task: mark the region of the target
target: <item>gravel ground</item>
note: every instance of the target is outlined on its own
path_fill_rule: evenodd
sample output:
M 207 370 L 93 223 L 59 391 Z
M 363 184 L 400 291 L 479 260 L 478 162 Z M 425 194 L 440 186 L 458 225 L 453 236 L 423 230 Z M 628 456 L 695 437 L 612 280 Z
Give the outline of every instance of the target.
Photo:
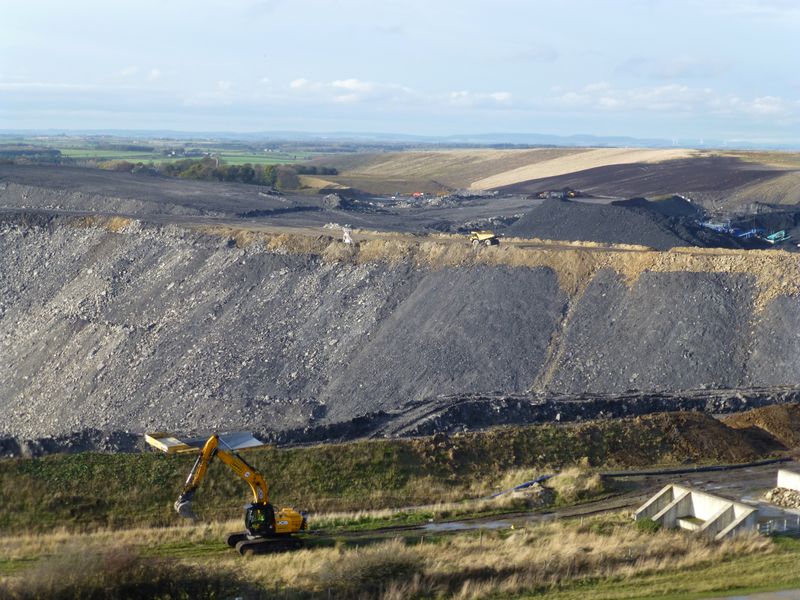
M 333 382 L 325 396 L 333 416 L 343 419 L 378 409 L 395 408 L 410 399 L 468 391 L 483 392 L 498 390 L 513 392 L 527 391 L 543 364 L 551 336 L 563 311 L 566 298 L 559 290 L 556 278 L 550 269 L 512 269 L 505 267 L 473 267 L 432 272 L 423 276 L 405 299 L 388 313 L 378 329 L 352 358 L 350 365 Z
M 800 301 L 796 298 L 781 296 L 767 306 L 756 322 L 752 335 L 752 352 L 747 365 L 747 382 L 755 381 L 771 384 L 779 381 L 800 380 Z

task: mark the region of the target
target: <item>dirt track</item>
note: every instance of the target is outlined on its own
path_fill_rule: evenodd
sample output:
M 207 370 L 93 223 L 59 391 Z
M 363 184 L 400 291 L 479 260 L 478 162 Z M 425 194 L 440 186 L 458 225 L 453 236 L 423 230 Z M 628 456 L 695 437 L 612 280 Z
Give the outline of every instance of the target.
M 370 539 L 397 536 L 416 538 L 427 535 L 486 529 L 493 530 L 523 527 L 527 524 L 544 522 L 559 519 L 574 519 L 621 511 L 633 511 L 664 486 L 672 483 L 685 485 L 736 500 L 759 506 L 762 519 L 792 517 L 800 515 L 798 510 L 785 511 L 767 503 L 761 499 L 765 491 L 774 487 L 778 468 L 796 468 L 798 463 L 789 463 L 746 466 L 723 471 L 652 474 L 637 476 L 610 477 L 607 482 L 618 490 L 602 499 L 562 508 L 495 514 L 488 517 L 449 520 L 419 525 L 388 527 L 366 532 L 336 532 L 337 537 Z M 313 533 L 312 538 L 327 536 L 325 530 Z

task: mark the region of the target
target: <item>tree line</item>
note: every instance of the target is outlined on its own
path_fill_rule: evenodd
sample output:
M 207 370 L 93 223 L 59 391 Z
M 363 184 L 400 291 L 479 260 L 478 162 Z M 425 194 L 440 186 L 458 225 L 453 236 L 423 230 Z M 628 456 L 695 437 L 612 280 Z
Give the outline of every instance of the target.
M 300 186 L 298 175 L 338 175 L 336 168 L 299 165 L 254 165 L 247 163 L 240 165 L 230 165 L 213 158 L 205 157 L 200 159 L 185 159 L 157 164 L 134 163 L 123 160 L 114 160 L 100 163 L 100 167 L 105 169 L 124 172 L 157 174 L 186 179 L 232 182 L 270 186 L 282 189 L 295 189 Z

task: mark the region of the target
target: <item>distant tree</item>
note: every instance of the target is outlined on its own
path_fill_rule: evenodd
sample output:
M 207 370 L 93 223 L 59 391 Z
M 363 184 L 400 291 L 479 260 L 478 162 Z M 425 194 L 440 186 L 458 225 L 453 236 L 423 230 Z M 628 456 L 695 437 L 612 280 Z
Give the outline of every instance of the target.
M 256 175 L 255 171 L 252 165 L 247 163 L 240 167 L 239 172 L 239 178 L 242 183 L 253 183 Z
M 300 185 L 297 173 L 292 167 L 284 166 L 280 166 L 276 168 L 276 182 L 275 184 L 277 188 L 287 190 L 298 189 Z

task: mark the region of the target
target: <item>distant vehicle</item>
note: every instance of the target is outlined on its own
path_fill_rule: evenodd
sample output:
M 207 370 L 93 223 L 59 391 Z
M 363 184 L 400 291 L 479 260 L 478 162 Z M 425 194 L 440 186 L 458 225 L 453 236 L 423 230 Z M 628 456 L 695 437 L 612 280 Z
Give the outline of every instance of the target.
M 477 248 L 481 245 L 490 246 L 499 244 L 499 239 L 493 231 L 489 230 L 475 230 L 470 232 L 470 240 L 472 245 Z
M 792 237 L 787 234 L 785 230 L 780 230 L 770 235 L 766 236 L 765 240 L 771 244 L 778 244 L 788 240 Z

